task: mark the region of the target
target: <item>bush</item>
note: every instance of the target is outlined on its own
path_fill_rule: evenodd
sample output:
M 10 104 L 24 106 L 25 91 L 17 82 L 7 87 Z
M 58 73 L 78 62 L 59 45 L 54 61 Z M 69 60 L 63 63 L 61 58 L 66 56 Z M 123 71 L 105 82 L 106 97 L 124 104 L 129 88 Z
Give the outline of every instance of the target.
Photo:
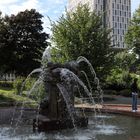
M 25 79 L 24 77 L 17 77 L 14 81 L 13 86 L 16 94 L 20 94 L 21 90 L 21 88 Z
M 29 90 L 30 90 L 36 81 L 36 79 L 31 77 L 27 79 L 26 78 L 25 87 L 24 85 L 24 90 L 28 91 Z
M 125 86 L 116 84 L 107 84 L 104 88 L 104 89 L 109 90 L 114 90 L 118 92 L 119 91 L 125 89 Z
M 30 97 L 34 100 L 39 102 L 47 96 L 47 94 L 45 90 L 44 84 L 41 82 L 42 83 L 38 83 L 35 87 L 30 94 Z
M 131 95 L 131 90 L 129 89 L 126 89 L 119 91 L 119 93 L 121 96 L 130 97 Z
M 22 91 L 22 94 L 25 94 L 28 93 L 23 91 L 27 91 L 31 90 L 31 89 L 34 84 L 36 80 L 36 79 L 31 77 L 27 79 L 24 78 L 26 77 L 17 77 L 15 81 L 14 80 L 14 85 L 15 93 L 17 94 L 21 94 Z
M 31 98 L 36 101 L 40 101 L 40 99 L 44 98 L 42 97 L 44 92 L 44 85 L 41 81 L 37 81 L 36 78 L 29 77 L 31 78 L 26 79 L 25 84 L 23 89 L 24 91 L 23 90 L 22 95 L 29 96 L 27 97 Z
M 109 89 L 113 89 L 118 91 L 128 88 L 130 88 L 130 83 L 131 85 L 132 79 L 131 74 L 127 71 L 126 71 L 119 69 L 113 69 L 111 75 L 110 73 L 110 77 L 109 75 L 106 80 L 106 84 L 105 88 Z
M 13 81 L 0 81 L 0 88 L 13 88 Z
M 104 94 L 107 95 L 117 95 L 119 93 L 115 90 L 104 90 Z

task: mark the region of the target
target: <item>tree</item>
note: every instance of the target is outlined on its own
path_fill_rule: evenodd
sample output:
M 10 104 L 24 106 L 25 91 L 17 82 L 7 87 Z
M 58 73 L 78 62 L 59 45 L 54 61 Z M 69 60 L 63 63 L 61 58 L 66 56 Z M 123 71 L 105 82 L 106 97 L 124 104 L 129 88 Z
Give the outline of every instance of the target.
M 5 55 L 0 55 L 0 65 L 3 66 L 4 71 L 14 71 L 18 74 L 22 75 L 26 75 L 30 73 L 33 69 L 38 67 L 40 66 L 40 62 L 36 61 L 42 58 L 42 51 L 46 48 L 47 44 L 47 40 L 49 36 L 44 31 L 43 33 L 43 28 L 42 26 L 43 22 L 41 21 L 42 15 L 34 9 L 30 9 L 32 10 L 25 10 L 24 12 L 20 12 L 16 15 L 6 16 L 5 15 L 3 24 L 4 22 L 3 28 L 0 28 L 0 39 L 1 37 L 0 44 L 0 54 L 4 54 Z
M 138 64 L 140 61 L 140 5 L 139 7 L 135 12 L 130 22 L 130 26 L 128 27 L 128 31 L 125 37 L 126 44 L 128 45 L 128 48 L 133 49 L 134 53 L 136 53 L 138 56 Z
M 123 70 L 126 71 L 134 71 L 134 65 L 137 59 L 136 58 L 136 54 L 129 50 L 124 50 L 124 51 L 117 53 L 117 55 L 115 57 L 115 69 L 119 69 L 118 68 Z
M 104 28 L 102 22 L 102 17 L 97 15 L 95 12 L 91 12 L 88 7 L 87 5 L 79 5 L 75 12 L 70 13 L 66 11 L 66 16 L 62 15 L 56 23 L 52 23 L 52 29 L 53 37 L 52 37 L 57 47 L 61 49 L 61 55 L 65 61 L 76 60 L 78 56 L 83 56 L 87 58 L 92 64 L 95 69 L 95 70 L 100 78 L 103 78 L 109 71 L 113 63 L 114 51 L 112 48 L 111 42 L 110 31 L 112 30 Z

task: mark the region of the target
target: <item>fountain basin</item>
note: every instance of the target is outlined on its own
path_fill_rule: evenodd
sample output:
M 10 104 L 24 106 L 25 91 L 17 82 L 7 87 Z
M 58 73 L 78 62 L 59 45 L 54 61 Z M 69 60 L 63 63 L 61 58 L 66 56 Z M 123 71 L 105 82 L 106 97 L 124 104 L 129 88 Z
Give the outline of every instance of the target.
M 39 115 L 38 118 L 33 120 L 33 128 L 34 132 L 36 130 L 40 132 L 42 132 L 54 130 L 59 130 L 63 129 L 74 128 L 75 126 L 78 127 L 87 127 L 88 123 L 88 118 L 83 117 L 79 117 L 79 115 L 75 120 L 75 122 L 74 122 L 70 119 L 51 119 L 51 120 L 45 116 L 41 115 Z
M 21 125 L 17 128 L 13 127 L 9 124 L 1 124 L 0 127 L 0 140 L 22 140 L 20 139 L 43 140 L 45 139 L 48 140 L 92 140 L 132 140 L 136 138 L 140 138 L 139 127 L 140 129 L 140 119 L 138 118 L 131 117 L 119 115 L 110 114 L 104 113 L 106 114 L 98 115 L 97 113 L 96 117 L 92 117 L 95 115 L 92 113 L 87 113 L 88 117 L 88 126 L 86 127 L 80 127 L 77 129 L 66 129 L 53 131 L 34 133 L 32 130 L 32 124 L 28 125 L 25 123 Z

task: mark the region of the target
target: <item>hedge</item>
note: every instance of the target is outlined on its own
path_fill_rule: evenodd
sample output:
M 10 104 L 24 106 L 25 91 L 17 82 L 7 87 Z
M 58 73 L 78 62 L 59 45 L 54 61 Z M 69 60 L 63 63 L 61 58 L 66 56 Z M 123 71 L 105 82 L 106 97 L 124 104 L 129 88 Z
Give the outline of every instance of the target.
M 13 88 L 13 81 L 0 81 L 0 88 Z

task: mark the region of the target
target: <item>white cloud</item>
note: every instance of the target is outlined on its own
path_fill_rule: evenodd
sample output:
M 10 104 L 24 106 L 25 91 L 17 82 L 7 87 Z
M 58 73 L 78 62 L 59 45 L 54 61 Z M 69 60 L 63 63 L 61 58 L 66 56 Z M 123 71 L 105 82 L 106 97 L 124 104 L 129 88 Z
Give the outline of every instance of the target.
M 55 0 L 56 4 L 64 4 L 64 1 L 62 0 Z
M 66 4 L 67 0 L 0 0 L 0 11 L 2 11 L 3 15 L 7 14 L 9 15 L 13 14 L 17 14 L 18 12 L 23 11 L 27 9 L 29 9 L 29 10 L 33 8 L 34 9 L 35 9 L 39 12 L 45 17 L 42 19 L 44 23 L 44 25 L 43 23 L 44 31 L 49 32 L 51 31 L 47 28 L 50 28 L 50 22 L 48 18 L 46 17 L 49 16 L 52 21 L 56 20 L 58 17 L 62 15 Z
M 8 14 L 8 15 L 12 14 L 16 14 L 21 11 L 24 11 L 26 9 L 32 9 L 32 8 L 37 10 L 38 11 L 44 16 L 43 20 L 44 24 L 43 27 L 44 25 L 45 30 L 49 30 L 46 28 L 50 27 L 50 23 L 47 17 L 48 15 L 52 21 L 54 21 L 58 19 L 61 15 L 65 13 L 66 2 L 67 4 L 68 0 L 0 0 L 0 12 L 1 10 L 3 14 Z M 131 0 L 132 6 L 132 12 L 134 12 L 136 8 L 137 9 L 140 2 L 139 0 Z
M 61 5 L 59 4 L 64 4 L 64 1 L 66 0 L 47 0 L 46 3 L 52 4 L 56 4 L 54 5 L 58 4 Z
M 50 33 L 50 29 L 49 31 L 50 26 L 50 22 L 48 18 L 47 19 L 47 15 L 52 21 L 56 21 L 62 14 L 65 14 L 66 2 L 67 4 L 68 0 L 0 0 L 0 12 L 1 10 L 3 14 L 8 14 L 8 15 L 12 14 L 16 14 L 21 11 L 23 11 L 27 9 L 35 9 L 43 15 L 45 17 L 41 20 L 44 22 L 43 26 L 45 31 L 48 33 Z M 131 0 L 132 6 L 132 12 L 134 12 L 136 8 L 137 9 L 140 2 L 139 0 Z
M 14 3 L 20 1 L 18 0 L 0 0 L 0 5 L 5 5 Z
M 40 8 L 39 5 L 39 1 L 37 0 L 25 0 L 27 1 L 24 0 L 24 2 L 19 3 L 19 0 L 12 0 L 12 3 L 8 3 L 8 2 L 3 4 L 2 2 L 0 6 L 1 11 L 5 14 L 16 14 L 20 11 L 22 11 L 28 9 L 33 9 L 31 8 L 39 9 Z

